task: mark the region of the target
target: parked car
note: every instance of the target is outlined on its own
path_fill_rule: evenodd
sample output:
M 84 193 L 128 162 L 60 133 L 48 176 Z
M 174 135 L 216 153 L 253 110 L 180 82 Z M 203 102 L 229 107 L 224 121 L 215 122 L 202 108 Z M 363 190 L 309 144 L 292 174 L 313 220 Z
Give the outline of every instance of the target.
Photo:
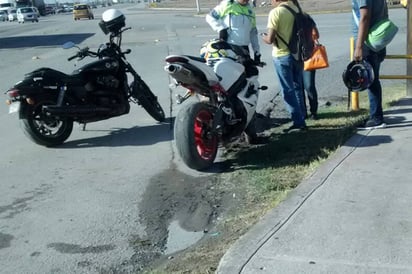
M 0 10 L 0 21 L 4 22 L 5 21 L 8 19 L 8 16 L 6 11 L 4 11 Z
M 77 4 L 73 6 L 73 16 L 74 20 L 80 20 L 81 18 L 94 19 L 94 16 L 91 7 L 87 4 Z
M 69 5 L 63 5 L 63 8 L 64 12 L 73 12 L 73 6 Z
M 57 9 L 56 7 L 56 12 L 57 14 L 64 13 L 65 13 L 65 11 L 63 7 L 58 7 Z
M 16 14 L 17 10 L 15 9 L 10 9 L 8 12 L 8 21 L 11 22 L 17 20 L 17 12 Z
M 38 16 L 37 11 L 35 8 L 31 7 L 21 7 L 23 8 L 18 8 L 16 12 L 17 16 L 17 20 L 19 23 L 23 23 L 27 21 L 36 22 L 40 21 L 38 20 Z
M 46 15 L 52 14 L 56 14 L 56 8 L 51 6 L 47 6 L 46 5 L 45 10 Z

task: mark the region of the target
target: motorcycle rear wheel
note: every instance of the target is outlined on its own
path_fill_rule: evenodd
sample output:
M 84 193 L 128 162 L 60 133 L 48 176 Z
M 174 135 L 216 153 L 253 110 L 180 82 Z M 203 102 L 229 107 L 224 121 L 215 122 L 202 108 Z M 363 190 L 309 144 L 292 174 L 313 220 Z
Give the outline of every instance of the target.
M 73 121 L 68 118 L 62 118 L 54 116 L 48 116 L 42 112 L 42 106 L 56 104 L 51 100 L 40 100 L 34 105 L 26 105 L 23 112 L 22 111 L 20 121 L 23 131 L 27 137 L 37 144 L 49 147 L 60 145 L 66 141 L 72 132 L 73 126 Z
M 174 125 L 174 136 L 177 150 L 184 163 L 191 169 L 199 170 L 203 170 L 210 167 L 213 163 L 216 157 L 218 149 L 218 138 L 217 134 L 212 132 L 212 126 L 214 113 L 208 105 L 200 102 L 189 102 L 181 107 L 183 108 L 178 113 Z
M 132 92 L 132 97 L 136 99 L 141 106 L 156 120 L 159 122 L 163 122 L 165 119 L 165 114 L 155 95 L 152 92 L 145 82 L 141 79 L 138 79 L 131 84 Z

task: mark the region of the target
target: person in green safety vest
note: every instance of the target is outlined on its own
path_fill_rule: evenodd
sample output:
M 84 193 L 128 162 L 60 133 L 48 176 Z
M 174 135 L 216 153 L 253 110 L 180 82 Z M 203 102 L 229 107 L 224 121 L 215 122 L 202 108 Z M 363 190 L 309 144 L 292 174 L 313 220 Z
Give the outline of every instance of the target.
M 255 64 L 261 64 L 261 57 L 258 33 L 256 26 L 256 16 L 252 6 L 249 4 L 249 0 L 223 0 L 206 15 L 206 22 L 210 25 L 212 29 L 218 33 L 219 39 L 238 46 L 242 46 L 250 54 L 250 45 L 253 51 L 253 57 Z M 261 144 L 267 142 L 267 138 L 258 135 L 256 131 L 255 122 L 256 117 L 255 115 L 245 132 L 246 141 L 250 144 Z
M 249 3 L 249 0 L 223 0 L 206 15 L 206 20 L 213 30 L 219 33 L 219 39 L 223 40 L 235 45 L 242 46 L 250 52 L 249 45 L 252 46 L 255 62 L 259 64 L 261 55 L 257 29 L 256 26 L 256 18 L 255 13 L 252 7 Z

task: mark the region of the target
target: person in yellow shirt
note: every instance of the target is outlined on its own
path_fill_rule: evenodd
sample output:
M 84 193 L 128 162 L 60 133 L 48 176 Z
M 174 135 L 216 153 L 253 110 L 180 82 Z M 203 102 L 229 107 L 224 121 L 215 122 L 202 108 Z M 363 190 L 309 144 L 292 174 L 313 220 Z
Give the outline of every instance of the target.
M 297 13 L 302 11 L 297 0 L 290 1 L 286 0 L 272 0 L 272 5 L 276 7 L 269 11 L 267 27 L 267 33 L 262 36 L 262 39 L 265 43 L 273 46 L 272 55 L 275 70 L 278 77 L 285 104 L 287 109 L 291 115 L 292 125 L 284 132 L 298 131 L 306 129 L 305 116 L 304 110 L 305 110 L 302 84 L 303 62 L 296 60 L 290 52 L 286 43 L 289 43 L 292 35 L 294 20 L 294 15 L 288 9 L 282 6 L 287 5 L 293 9 Z M 278 39 L 280 35 L 282 39 Z

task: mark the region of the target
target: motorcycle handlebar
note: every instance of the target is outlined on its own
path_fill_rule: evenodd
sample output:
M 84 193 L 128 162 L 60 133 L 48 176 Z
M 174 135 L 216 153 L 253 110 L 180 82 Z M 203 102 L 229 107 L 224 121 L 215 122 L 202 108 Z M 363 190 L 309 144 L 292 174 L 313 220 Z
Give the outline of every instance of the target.
M 66 60 L 70 61 L 76 58 L 77 56 L 78 58 L 78 54 L 75 55 L 70 57 Z
M 87 56 L 95 57 L 99 55 L 95 52 L 89 51 L 89 47 L 84 47 L 86 48 L 81 49 L 77 54 L 68 58 L 68 61 L 70 61 L 76 58 L 78 58 L 82 59 Z

